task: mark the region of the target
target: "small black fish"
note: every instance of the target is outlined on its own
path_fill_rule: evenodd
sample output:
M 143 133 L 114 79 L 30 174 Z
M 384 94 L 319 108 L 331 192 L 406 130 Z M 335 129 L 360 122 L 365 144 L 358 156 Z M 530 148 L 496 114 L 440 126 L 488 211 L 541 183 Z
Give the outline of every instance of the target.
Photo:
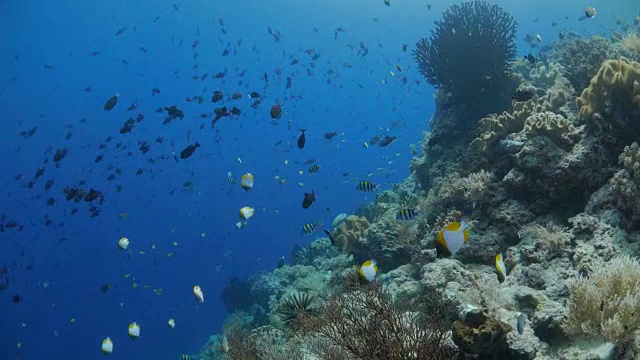
M 338 135 L 338 132 L 332 131 L 334 132 L 327 132 L 324 134 L 324 138 L 328 140 L 330 140 L 334 138 L 334 137 Z
M 285 266 L 285 258 L 283 257 L 281 257 L 278 262 L 277 268 L 281 268 Z
M 22 297 L 19 295 L 17 294 L 12 297 L 12 302 L 17 304 L 21 302 L 22 301 Z
M 311 165 L 308 171 L 310 173 L 317 173 L 320 169 L 320 165 L 316 164 L 312 164 L 314 165 Z
M 297 141 L 297 145 L 299 149 L 303 149 L 306 143 L 306 137 L 305 133 L 306 129 L 300 129 L 298 130 L 302 132 L 301 133 Z
M 529 100 L 533 98 L 535 94 L 534 90 L 528 89 L 518 89 L 513 93 L 512 98 L 514 100 L 518 102 L 524 102 Z
M 252 99 L 256 99 L 260 98 L 260 94 L 254 91 L 249 94 L 249 97 Z
M 311 193 L 304 193 L 304 198 L 302 203 L 302 207 L 305 209 L 309 208 L 316 200 L 316 195 L 313 189 Z
M 277 104 L 276 104 L 272 106 L 270 111 L 270 115 L 272 119 L 279 119 L 282 115 L 282 109 L 281 105 Z
M 325 234 L 326 234 L 330 241 L 332 245 L 335 245 L 335 240 L 331 233 L 327 230 L 325 229 L 323 230 Z
M 180 156 L 180 158 L 184 160 L 185 159 L 189 158 L 200 145 L 197 141 L 195 144 L 191 144 L 181 151 Z
M 113 109 L 117 104 L 119 95 L 117 94 L 116 94 L 105 102 L 104 106 L 104 110 L 107 111 L 109 111 Z
M 314 159 L 309 159 L 307 160 L 302 164 L 306 165 L 310 165 L 315 163 L 317 161 Z
M 536 58 L 530 53 L 523 57 L 529 62 L 532 63 L 536 63 Z
M 394 136 L 385 136 L 385 137 L 379 144 L 380 147 L 385 147 L 392 143 L 392 142 L 396 140 L 396 137 Z

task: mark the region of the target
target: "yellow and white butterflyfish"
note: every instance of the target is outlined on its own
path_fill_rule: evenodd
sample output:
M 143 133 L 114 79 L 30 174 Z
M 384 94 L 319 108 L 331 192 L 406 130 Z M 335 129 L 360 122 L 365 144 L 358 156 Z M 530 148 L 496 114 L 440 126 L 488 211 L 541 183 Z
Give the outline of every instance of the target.
M 249 173 L 245 173 L 241 178 L 241 179 L 240 183 L 242 188 L 246 191 L 248 191 L 253 187 L 254 183 L 254 178 L 253 174 Z
M 140 335 L 140 326 L 135 322 L 134 322 L 129 325 L 128 332 L 129 336 L 133 339 L 137 339 Z
M 118 247 L 122 250 L 126 250 L 128 247 L 130 243 L 129 239 L 125 237 L 121 237 L 118 242 Z
M 254 208 L 253 208 L 249 206 L 246 206 L 240 209 L 240 218 L 247 220 L 253 216 L 255 211 Z
M 438 234 L 437 241 L 442 245 L 454 256 L 463 246 L 468 240 L 469 234 L 468 230 L 469 226 L 463 219 L 461 222 L 453 222 L 444 227 Z
M 193 288 L 193 293 L 198 303 L 203 303 L 204 301 L 204 295 L 202 289 L 197 285 L 196 284 Z
M 496 256 L 496 265 L 495 265 L 497 270 L 500 275 L 501 279 L 499 280 L 506 280 L 507 272 L 503 259 L 502 254 L 498 253 Z
M 105 355 L 108 355 L 112 353 L 113 351 L 113 344 L 112 340 L 108 337 L 107 337 L 103 340 L 102 345 L 102 350 Z
M 377 263 L 374 259 L 372 259 L 364 262 L 361 266 L 359 271 L 361 276 L 363 277 L 370 282 L 374 280 L 378 270 Z

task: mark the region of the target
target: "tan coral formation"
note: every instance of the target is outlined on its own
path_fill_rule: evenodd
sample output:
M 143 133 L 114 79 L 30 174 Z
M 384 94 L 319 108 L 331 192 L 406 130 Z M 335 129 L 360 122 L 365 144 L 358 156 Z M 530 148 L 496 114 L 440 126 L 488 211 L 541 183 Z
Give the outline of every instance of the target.
M 544 111 L 544 107 L 538 104 L 532 100 L 528 100 L 527 102 L 516 102 L 511 113 L 506 111 L 501 114 L 492 114 L 480 120 L 479 123 L 480 134 L 478 138 L 474 139 L 471 144 L 471 148 L 484 151 L 491 145 L 500 139 L 511 133 L 519 132 L 523 127 L 525 122 L 530 115 Z
M 548 111 L 540 113 L 535 113 L 528 117 L 524 124 L 524 132 L 529 134 L 538 135 L 545 135 L 555 139 L 566 139 L 567 135 L 573 133 L 576 129 L 573 124 L 562 116 Z
M 595 113 L 605 111 L 608 104 L 612 101 L 614 97 L 623 101 L 628 101 L 636 108 L 640 109 L 640 63 L 629 60 L 623 57 L 616 60 L 608 60 L 603 63 L 597 73 L 592 79 L 590 84 L 576 101 L 580 118 L 585 119 L 591 118 Z
M 357 252 L 360 246 L 360 239 L 364 236 L 365 232 L 371 225 L 366 218 L 354 215 L 350 215 L 345 220 L 338 228 L 334 230 L 333 235 L 334 236 L 336 245 L 343 251 L 349 253 Z

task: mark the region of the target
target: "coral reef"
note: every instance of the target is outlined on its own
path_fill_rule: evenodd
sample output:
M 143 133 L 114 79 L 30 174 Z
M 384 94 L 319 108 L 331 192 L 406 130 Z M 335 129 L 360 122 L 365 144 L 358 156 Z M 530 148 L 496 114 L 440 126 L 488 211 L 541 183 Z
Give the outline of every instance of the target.
M 230 310 L 245 310 L 243 326 L 224 328 L 227 339 L 239 348 L 212 358 L 239 359 L 449 359 L 456 358 L 533 360 L 573 359 L 638 359 L 640 347 L 640 263 L 634 258 L 640 254 L 640 126 L 640 64 L 622 57 L 624 44 L 601 38 L 585 39 L 569 34 L 542 51 L 537 62 L 516 61 L 511 74 L 520 81 L 517 88 L 526 95 L 513 100 L 509 109 L 491 106 L 497 113 L 470 116 L 466 103 L 451 101 L 465 92 L 459 85 L 467 81 L 468 73 L 451 74 L 439 56 L 469 56 L 467 48 L 448 50 L 465 42 L 459 36 L 466 25 L 475 37 L 478 24 L 492 30 L 481 36 L 502 38 L 491 51 L 504 51 L 502 40 L 510 41 L 508 15 L 483 3 L 452 5 L 428 41 L 422 40 L 415 55 L 425 76 L 441 89 L 436 96 L 436 110 L 422 144 L 422 153 L 410 163 L 411 177 L 378 195 L 331 233 L 336 245 L 323 237 L 294 250 L 292 264 L 243 280 L 235 279 L 225 294 Z M 436 242 L 437 234 L 453 221 L 469 223 L 467 241 L 453 257 Z M 376 279 L 371 283 L 361 278 L 357 268 L 370 257 L 379 260 Z M 395 219 L 400 209 L 417 209 L 416 219 L 404 222 Z M 462 14 L 469 15 L 466 23 L 453 34 L 449 25 L 460 22 Z M 221 341 L 219 335 L 212 342 L 214 349 Z M 499 60 L 495 67 L 510 68 Z M 477 9 L 494 9 L 479 15 Z M 576 340 L 594 337 L 590 343 Z M 496 33 L 495 27 L 508 27 Z
M 452 5 L 444 12 L 442 20 L 437 21 L 429 39 L 423 39 L 419 41 L 413 54 L 418 63 L 421 72 L 429 83 L 449 94 L 452 102 L 460 104 L 459 107 L 464 107 L 464 113 L 469 114 L 472 120 L 477 116 L 500 110 L 508 106 L 510 92 L 513 88 L 508 70 L 516 55 L 515 37 L 516 23 L 512 16 L 496 5 L 491 5 L 482 1 L 475 1 Z M 469 57 L 477 59 L 473 67 L 467 65 Z

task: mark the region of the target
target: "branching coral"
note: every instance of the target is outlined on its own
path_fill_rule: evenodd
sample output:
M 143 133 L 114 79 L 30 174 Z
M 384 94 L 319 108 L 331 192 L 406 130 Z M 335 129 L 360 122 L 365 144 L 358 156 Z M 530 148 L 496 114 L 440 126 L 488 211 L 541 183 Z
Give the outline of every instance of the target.
M 510 88 L 511 80 L 508 73 L 509 68 L 516 55 L 515 37 L 516 29 L 516 22 L 513 17 L 498 6 L 481 1 L 474 1 L 451 5 L 444 13 L 442 20 L 437 21 L 429 39 L 420 40 L 413 54 L 422 73 L 428 82 L 452 96 L 455 103 L 464 104 L 471 115 L 478 116 L 497 111 L 508 106 Z M 474 59 L 473 64 L 468 63 L 470 59 Z
M 636 33 L 628 33 L 621 41 L 622 45 L 628 50 L 640 53 L 640 35 Z
M 320 308 L 318 316 L 303 320 L 303 328 L 316 334 L 318 338 L 323 339 L 327 349 L 336 347 L 350 355 L 347 359 L 360 360 L 376 359 L 395 360 L 413 359 L 418 360 L 447 360 L 455 358 L 455 351 L 447 343 L 447 330 L 450 325 L 448 308 L 444 302 L 439 303 L 434 299 L 427 313 L 403 304 L 394 303 L 381 282 L 372 282 L 358 290 L 330 297 Z M 329 359 L 320 353 L 321 359 Z
M 299 345 L 293 342 L 286 343 L 282 332 L 270 326 L 263 326 L 250 331 L 238 318 L 233 318 L 225 324 L 224 331 L 227 341 L 227 348 L 225 353 L 220 356 L 214 358 L 227 360 L 302 360 L 305 358 Z
M 559 44 L 553 48 L 551 58 L 557 63 L 563 64 L 566 71 L 565 75 L 569 80 L 575 89 L 583 89 L 589 85 L 589 81 L 597 71 L 599 65 L 604 61 L 611 56 L 611 44 L 607 39 L 596 37 L 585 39 L 574 34 L 567 34 Z
M 608 340 L 617 344 L 623 343 L 631 338 L 634 333 L 640 328 L 640 263 L 635 259 L 622 256 L 613 259 L 607 263 L 601 263 L 595 266 L 589 277 L 581 276 L 569 282 L 569 297 L 567 318 L 563 327 L 568 334 L 594 337 L 600 333 Z
M 566 228 L 561 227 L 551 223 L 549 223 L 544 226 L 538 224 L 532 225 L 527 225 L 518 232 L 519 237 L 524 240 L 531 239 L 538 243 L 542 249 L 552 254 L 558 254 L 564 252 L 573 238 L 573 234 Z

